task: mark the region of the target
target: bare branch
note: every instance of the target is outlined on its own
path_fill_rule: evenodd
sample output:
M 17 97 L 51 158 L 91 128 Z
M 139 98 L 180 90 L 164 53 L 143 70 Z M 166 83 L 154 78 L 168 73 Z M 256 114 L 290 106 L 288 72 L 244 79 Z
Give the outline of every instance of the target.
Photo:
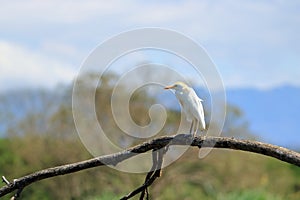
M 276 158 L 280 160 L 300 167 L 300 154 L 291 150 L 273 145 L 255 141 L 243 140 L 238 140 L 233 138 L 221 137 L 197 137 L 193 138 L 189 135 L 180 134 L 180 135 L 161 137 L 144 143 L 118 153 L 102 156 L 95 158 L 75 163 L 59 166 L 38 171 L 20 178 L 14 180 L 14 182 L 0 188 L 0 197 L 1 197 L 16 190 L 19 192 L 28 185 L 40 180 L 46 179 L 48 178 L 72 173 L 86 169 L 104 165 L 115 165 L 127 159 L 142 153 L 155 149 L 160 149 L 168 145 L 187 145 L 196 146 L 200 148 L 210 147 L 215 148 L 223 148 L 239 150 L 252 152 Z

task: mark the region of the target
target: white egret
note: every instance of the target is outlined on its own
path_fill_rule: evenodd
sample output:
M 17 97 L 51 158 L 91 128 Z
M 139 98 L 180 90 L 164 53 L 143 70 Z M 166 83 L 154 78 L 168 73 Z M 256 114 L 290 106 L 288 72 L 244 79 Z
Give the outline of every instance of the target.
M 203 101 L 203 100 L 199 98 L 193 89 L 184 83 L 182 82 L 177 82 L 170 86 L 167 86 L 163 89 L 171 89 L 175 90 L 175 94 L 180 103 L 181 106 L 183 110 L 188 121 L 192 121 L 191 127 L 190 130 L 190 134 L 196 135 L 198 128 L 199 130 L 199 125 L 200 123 L 200 128 L 201 130 L 205 130 L 206 125 L 205 124 L 203 107 L 201 102 Z

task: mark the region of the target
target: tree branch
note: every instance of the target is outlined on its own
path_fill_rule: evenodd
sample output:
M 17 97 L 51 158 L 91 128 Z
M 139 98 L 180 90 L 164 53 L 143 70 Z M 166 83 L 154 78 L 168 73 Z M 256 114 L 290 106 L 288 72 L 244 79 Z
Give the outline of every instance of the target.
M 252 152 L 276 158 L 280 160 L 300 167 L 300 154 L 291 150 L 273 145 L 255 141 L 243 140 L 238 140 L 233 138 L 221 137 L 197 137 L 193 138 L 189 135 L 180 134 L 180 135 L 160 137 L 123 151 L 114 154 L 102 156 L 87 160 L 75 163 L 59 166 L 38 171 L 14 180 L 14 181 L 4 186 L 0 188 L 0 197 L 1 197 L 16 190 L 20 191 L 27 186 L 37 181 L 53 177 L 72 173 L 86 169 L 104 165 L 115 165 L 127 159 L 142 153 L 155 149 L 160 149 L 168 145 L 187 145 L 196 146 L 200 148 L 210 147 L 213 148 L 224 148 Z
M 161 171 L 163 160 L 163 158 L 168 149 L 168 146 L 165 147 L 157 150 L 155 149 L 153 149 L 152 155 L 152 159 L 153 163 L 152 167 L 146 176 L 144 184 L 133 191 L 127 195 L 120 199 L 121 200 L 126 200 L 131 198 L 139 193 L 141 193 L 140 200 L 144 199 L 144 195 L 146 194 L 146 199 L 148 199 L 148 188 L 155 180 L 157 178 L 161 176 Z

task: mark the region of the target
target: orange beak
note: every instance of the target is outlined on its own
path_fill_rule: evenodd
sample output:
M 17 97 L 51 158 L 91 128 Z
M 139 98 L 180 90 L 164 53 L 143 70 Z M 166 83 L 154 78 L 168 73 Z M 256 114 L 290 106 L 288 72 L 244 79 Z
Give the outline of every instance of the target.
M 167 86 L 163 89 L 170 89 L 174 88 L 173 84 L 172 86 Z

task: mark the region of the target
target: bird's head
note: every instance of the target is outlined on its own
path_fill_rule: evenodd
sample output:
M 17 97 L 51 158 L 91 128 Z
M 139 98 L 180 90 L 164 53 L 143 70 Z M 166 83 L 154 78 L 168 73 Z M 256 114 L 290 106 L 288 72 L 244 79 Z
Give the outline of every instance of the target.
M 181 82 L 175 82 L 173 85 L 167 86 L 163 89 L 173 89 L 177 91 L 181 91 L 185 89 L 185 88 L 189 88 L 188 87 L 185 83 Z

